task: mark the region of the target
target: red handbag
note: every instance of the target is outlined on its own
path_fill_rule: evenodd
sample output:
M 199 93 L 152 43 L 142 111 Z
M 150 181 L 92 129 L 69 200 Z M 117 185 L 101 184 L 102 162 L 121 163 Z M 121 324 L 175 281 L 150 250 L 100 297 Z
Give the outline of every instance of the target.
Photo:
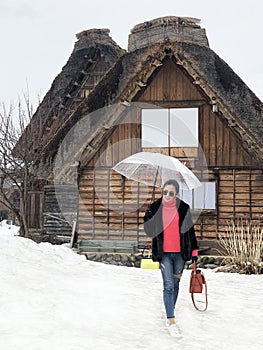
M 207 309 L 208 303 L 207 290 L 207 286 L 204 274 L 203 273 L 200 269 L 197 269 L 196 262 L 194 262 L 194 267 L 192 273 L 191 271 L 190 281 L 189 292 L 191 293 L 191 297 L 193 302 L 194 307 L 199 311 L 204 311 Z M 194 296 L 195 293 L 202 293 L 203 291 L 203 287 L 204 285 L 205 293 L 205 298 L 206 302 L 205 304 L 205 308 L 201 310 L 201 309 L 198 308 L 195 301 Z

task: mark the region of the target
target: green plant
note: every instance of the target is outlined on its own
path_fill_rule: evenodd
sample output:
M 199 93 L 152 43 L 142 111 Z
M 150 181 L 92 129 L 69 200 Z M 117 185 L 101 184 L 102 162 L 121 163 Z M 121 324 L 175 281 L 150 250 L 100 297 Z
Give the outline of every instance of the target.
M 233 219 L 228 225 L 225 232 L 219 234 L 220 244 L 223 249 L 229 257 L 230 264 L 234 265 L 237 272 L 249 274 L 258 274 L 263 273 L 263 228 L 259 224 L 255 224 L 251 221 L 245 220 L 245 222 L 241 219 L 239 219 L 235 222 Z

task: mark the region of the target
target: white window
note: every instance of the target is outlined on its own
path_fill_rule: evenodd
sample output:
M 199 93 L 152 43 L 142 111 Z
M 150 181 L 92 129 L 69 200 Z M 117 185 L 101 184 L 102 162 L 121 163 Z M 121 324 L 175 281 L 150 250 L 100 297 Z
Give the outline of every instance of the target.
M 171 109 L 142 109 L 142 147 L 198 147 L 198 108 L 176 108 Z
M 170 109 L 170 147 L 198 147 L 198 108 L 190 108 L 186 109 Z
M 142 147 L 168 147 L 168 124 L 167 109 L 143 109 L 142 112 Z
M 180 190 L 179 195 L 180 198 L 190 205 L 191 209 L 207 209 L 212 210 L 216 209 L 216 182 L 210 181 L 208 182 L 202 182 L 202 186 L 192 190 L 182 189 Z

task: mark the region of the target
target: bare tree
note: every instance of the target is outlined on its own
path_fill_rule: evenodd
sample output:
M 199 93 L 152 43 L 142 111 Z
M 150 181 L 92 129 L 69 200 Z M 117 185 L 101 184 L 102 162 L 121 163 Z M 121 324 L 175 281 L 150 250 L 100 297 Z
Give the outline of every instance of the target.
M 7 108 L 3 102 L 0 106 L 0 202 L 14 214 L 18 221 L 20 226 L 20 235 L 27 237 L 28 235 L 27 215 L 28 199 L 28 194 L 30 179 L 30 167 L 29 150 L 26 144 L 27 142 L 27 138 L 23 138 L 22 143 L 20 142 L 18 148 L 16 146 L 20 137 L 25 130 L 33 114 L 33 108 L 29 101 L 28 93 L 23 95 L 23 100 L 19 99 L 16 107 L 12 104 Z M 19 199 L 19 206 L 10 194 L 12 192 L 17 192 Z

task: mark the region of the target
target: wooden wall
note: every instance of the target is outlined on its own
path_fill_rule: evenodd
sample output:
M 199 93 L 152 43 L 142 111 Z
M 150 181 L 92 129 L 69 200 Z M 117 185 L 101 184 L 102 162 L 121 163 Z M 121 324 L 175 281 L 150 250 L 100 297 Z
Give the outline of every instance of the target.
M 152 193 L 152 188 L 126 179 L 119 174 L 106 167 L 93 169 L 92 167 L 85 169 L 81 178 L 80 188 L 79 225 L 78 231 L 79 235 L 79 239 L 87 238 L 106 239 L 137 239 L 142 243 L 146 238 L 143 229 L 143 218 L 146 208 L 150 201 Z M 234 219 L 250 219 L 258 224 L 263 224 L 263 178 L 262 171 L 258 170 L 219 170 L 217 174 L 217 209 L 205 212 L 200 215 L 201 212 L 193 213 L 197 237 L 204 239 L 218 238 L 218 234 L 225 231 L 228 224 Z M 161 195 L 160 189 L 156 189 L 155 197 L 157 198 Z M 194 216 L 198 213 L 198 219 Z
M 140 111 L 136 108 L 130 110 L 123 121 L 117 126 L 115 128 L 110 137 L 101 145 L 93 159 L 89 162 L 88 166 L 104 166 L 111 167 L 126 157 L 141 150 L 141 144 L 140 137 L 141 133 L 140 118 Z
M 205 161 L 208 167 L 240 167 L 257 166 L 253 159 L 244 148 L 241 141 L 228 126 L 222 115 L 218 113 L 213 113 L 210 106 L 206 104 L 199 108 L 199 142 L 205 157 Z
M 81 177 L 80 190 L 80 199 L 78 225 L 78 229 L 79 239 L 89 238 L 100 239 L 121 239 L 136 240 L 140 241 L 145 239 L 145 234 L 143 230 L 143 217 L 147 204 L 147 199 L 151 194 L 151 188 L 133 181 L 128 180 L 117 173 L 106 167 L 96 168 L 86 168 Z
M 194 85 L 191 79 L 180 66 L 177 66 L 173 60 L 167 59 L 161 68 L 157 69 L 142 92 L 137 96 L 136 100 L 169 108 L 190 107 L 199 107 L 199 139 L 200 145 L 197 153 L 193 152 L 193 159 L 190 163 L 194 172 L 198 173 L 207 166 L 210 180 L 216 180 L 217 188 L 217 209 L 208 212 L 204 212 L 199 216 L 195 226 L 198 237 L 204 239 L 217 238 L 220 231 L 224 231 L 229 221 L 234 218 L 248 218 L 262 223 L 263 198 L 262 167 L 253 162 L 253 158 L 243 146 L 242 142 L 227 124 L 223 116 L 218 113 L 213 113 L 210 104 L 198 86 Z M 143 242 L 146 238 L 142 222 L 144 213 L 151 197 L 152 189 L 126 179 L 116 173 L 112 172 L 111 167 L 124 158 L 142 150 L 140 141 L 141 133 L 141 112 L 139 108 L 134 108 L 130 114 L 126 116 L 125 123 L 116 127 L 109 138 L 99 149 L 92 161 L 82 167 L 79 180 L 80 198 L 78 218 L 78 227 L 79 239 L 89 238 L 104 239 L 136 239 Z M 177 155 L 178 149 L 172 149 L 169 154 Z M 160 195 L 160 190 L 157 190 L 156 196 Z M 169 153 L 165 149 L 163 153 Z
M 43 232 L 46 234 L 56 236 L 71 236 L 73 220 L 76 220 L 77 209 L 78 205 L 78 192 L 74 186 L 66 185 L 56 185 L 56 187 L 53 185 L 46 185 L 44 188 L 43 216 Z
M 43 207 L 43 192 L 41 191 L 29 191 L 28 195 L 27 210 L 27 217 L 28 227 L 32 229 L 42 229 L 43 225 L 42 217 Z
M 181 106 L 189 106 L 194 105 L 200 103 L 200 101 L 204 103 L 207 100 L 206 97 L 197 86 L 194 86 L 191 78 L 186 74 L 184 70 L 175 63 L 173 59 L 164 59 L 164 64 L 157 69 L 152 76 L 148 82 L 147 86 L 138 97 L 139 101 L 155 103 L 155 102 L 162 103 L 171 104 L 174 106 L 175 102 L 179 107 L 179 103 L 181 103 Z
M 262 170 L 249 170 L 227 169 L 217 170 L 217 209 L 215 212 L 205 213 L 201 215 L 195 226 L 198 237 L 205 239 L 217 238 L 219 233 L 225 232 L 226 228 L 231 222 L 233 220 L 246 219 L 251 220 L 256 224 L 263 225 L 263 177 Z

